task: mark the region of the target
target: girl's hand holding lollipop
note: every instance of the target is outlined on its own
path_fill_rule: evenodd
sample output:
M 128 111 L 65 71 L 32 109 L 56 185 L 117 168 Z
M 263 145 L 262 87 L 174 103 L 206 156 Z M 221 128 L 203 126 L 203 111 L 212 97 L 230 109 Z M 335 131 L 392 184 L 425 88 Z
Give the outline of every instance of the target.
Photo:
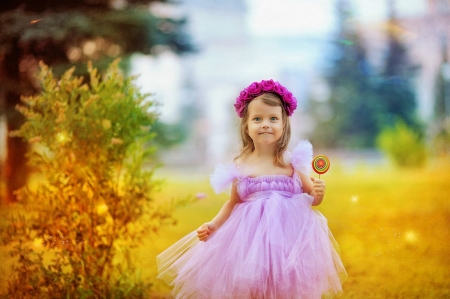
M 316 178 L 311 177 L 311 181 L 313 182 L 313 191 L 315 195 L 316 198 L 321 199 L 324 197 L 325 187 L 325 183 L 324 181 L 320 179 L 320 174 L 323 174 L 327 172 L 330 166 L 330 162 L 327 156 L 323 155 L 317 155 L 312 161 L 312 166 L 314 171 L 319 174 L 319 179 L 314 179 Z

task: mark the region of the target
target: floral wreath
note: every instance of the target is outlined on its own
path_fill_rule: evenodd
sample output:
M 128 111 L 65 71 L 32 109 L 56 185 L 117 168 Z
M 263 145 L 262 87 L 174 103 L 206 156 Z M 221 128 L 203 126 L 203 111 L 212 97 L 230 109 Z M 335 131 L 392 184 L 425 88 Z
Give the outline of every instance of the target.
M 236 99 L 234 106 L 239 117 L 241 118 L 244 116 L 245 110 L 247 103 L 260 95 L 264 93 L 274 93 L 278 95 L 281 99 L 283 103 L 283 106 L 286 111 L 288 116 L 291 116 L 297 107 L 297 101 L 290 91 L 288 90 L 278 82 L 274 82 L 271 78 L 270 80 L 263 80 L 260 82 L 254 82 L 244 89 Z

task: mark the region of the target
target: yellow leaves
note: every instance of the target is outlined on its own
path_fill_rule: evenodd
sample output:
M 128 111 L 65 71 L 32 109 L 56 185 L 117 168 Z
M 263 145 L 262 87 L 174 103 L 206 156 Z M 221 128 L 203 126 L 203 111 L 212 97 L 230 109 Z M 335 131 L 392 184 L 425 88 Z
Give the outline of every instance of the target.
M 33 242 L 33 245 L 32 245 L 35 249 L 39 249 L 43 247 L 43 239 L 41 238 L 35 238 Z
M 126 98 L 124 94 L 120 92 L 119 92 L 115 94 L 111 97 L 116 103 L 123 102 L 125 98 Z
M 111 140 L 111 144 L 114 145 L 119 145 L 123 144 L 123 140 L 119 138 L 112 138 Z
M 86 107 L 90 105 L 91 103 L 100 99 L 100 96 L 97 94 L 91 94 L 86 102 L 83 103 L 84 107 Z
M 83 84 L 79 87 L 80 91 L 85 92 L 89 91 L 89 88 L 87 84 Z
M 66 119 L 65 110 L 64 108 L 60 108 L 58 112 L 58 118 L 56 119 L 56 123 L 61 123 L 65 121 Z
M 69 134 L 67 132 L 63 131 L 62 132 L 58 132 L 56 135 L 56 141 L 61 144 L 65 144 L 71 140 L 71 138 Z
M 97 88 L 99 84 L 99 79 L 98 72 L 96 68 L 93 68 L 93 65 L 91 61 L 89 61 L 88 64 L 88 71 L 90 75 L 90 83 L 93 89 L 97 89 Z
M 65 72 L 62 77 L 64 81 L 70 81 L 70 80 L 72 77 L 75 70 L 75 66 L 74 66 L 70 68 L 66 71 Z
M 30 112 L 29 108 L 28 108 L 25 106 L 17 105 L 16 108 L 17 111 L 24 115 L 25 115 Z
M 59 177 L 59 182 L 63 185 L 65 186 L 68 185 L 68 184 L 70 180 L 70 178 L 69 177 L 62 174 Z
M 20 130 L 14 130 L 10 131 L 8 135 L 10 136 L 8 137 L 20 137 L 22 136 Z
M 137 221 L 139 222 L 131 222 L 127 224 L 127 230 L 129 235 L 137 235 L 143 233 L 146 229 L 147 228 L 143 225 L 142 221 Z
M 108 224 L 109 226 L 110 227 L 114 224 L 114 220 L 111 216 L 111 215 L 108 214 L 105 219 L 107 225 Z
M 102 124 L 103 128 L 107 130 L 111 128 L 111 121 L 107 119 L 103 119 L 102 122 Z
M 41 141 L 42 139 L 42 137 L 40 136 L 35 136 L 31 138 L 28 140 L 28 143 L 36 143 Z
M 102 204 L 97 205 L 96 210 L 97 214 L 99 215 L 103 215 L 107 213 L 109 209 L 108 208 L 107 204 L 104 203 Z
M 136 223 L 131 223 L 133 222 L 129 223 L 128 222 L 127 228 L 128 232 L 132 234 L 136 233 L 137 227 L 135 224 Z
M 101 225 L 97 225 L 95 228 L 99 235 L 100 234 L 104 234 L 105 232 L 105 230 L 103 226 Z

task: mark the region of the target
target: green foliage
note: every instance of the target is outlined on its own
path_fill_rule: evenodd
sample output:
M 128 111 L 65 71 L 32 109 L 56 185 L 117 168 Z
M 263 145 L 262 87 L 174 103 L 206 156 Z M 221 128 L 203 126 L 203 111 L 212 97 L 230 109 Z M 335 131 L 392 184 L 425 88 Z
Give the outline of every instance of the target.
M 447 110 L 450 110 L 446 105 L 449 105 L 445 102 L 447 102 L 448 93 L 450 92 L 450 83 L 445 78 L 443 71 L 440 71 L 437 77 L 436 82 L 435 95 L 434 108 L 433 115 L 435 119 L 440 120 L 445 119 Z M 444 64 L 441 67 L 442 69 L 447 66 Z
M 377 96 L 382 104 L 382 110 L 380 111 L 379 120 L 380 124 L 394 126 L 398 118 L 404 120 L 408 126 L 412 127 L 418 131 L 423 130 L 417 116 L 416 111 L 417 107 L 415 98 L 415 94 L 412 87 L 407 78 L 397 77 L 392 77 L 387 79 L 383 79 L 376 87 Z
M 169 124 L 158 121 L 156 121 L 150 130 L 155 134 L 154 143 L 162 148 L 168 148 L 176 145 L 182 142 L 187 138 L 188 134 L 186 125 L 182 123 L 174 124 Z
M 448 47 L 445 41 L 442 46 L 442 62 L 436 79 L 435 94 L 433 119 L 434 117 L 434 125 L 431 134 L 434 154 L 435 153 L 440 156 L 450 155 L 450 82 L 450 64 L 447 57 Z
M 432 137 L 432 141 L 433 153 L 437 155 L 438 156 L 446 156 L 450 155 L 450 121 L 448 121 L 441 124 L 439 124 L 439 126 L 435 133 L 434 131 Z
M 392 162 L 401 167 L 420 167 L 425 165 L 427 157 L 426 147 L 420 133 L 408 127 L 403 120 L 398 120 L 394 127 L 385 127 L 377 138 L 377 144 L 380 149 L 385 152 Z
M 322 147 L 370 147 L 374 145 L 374 140 L 379 131 L 378 118 L 381 108 L 373 87 L 373 74 L 366 53 L 363 42 L 355 27 L 350 8 L 342 1 L 337 1 L 338 33 L 333 45 L 334 47 L 330 57 L 331 63 L 329 68 L 323 76 L 330 90 L 330 96 L 324 101 L 314 101 L 311 105 L 311 111 L 317 122 L 316 128 L 309 138 L 316 145 Z
M 45 180 L 35 189 L 23 188 L 17 192 L 19 200 L 20 212 L 11 215 L 9 223 L 1 232 L 3 244 L 12 247 L 11 256 L 17 259 L 8 288 L 7 298 L 144 298 L 150 286 L 140 279 L 129 250 L 138 246 L 144 237 L 159 230 L 162 225 L 174 223 L 172 212 L 176 201 L 165 207 L 157 206 L 151 193 L 159 185 L 152 178 L 154 168 L 146 171 L 141 168 L 155 150 L 144 146 L 153 136 L 148 134 L 149 127 L 155 122 L 155 114 L 150 111 L 154 103 L 133 86 L 133 78 L 124 78 L 116 60 L 101 77 L 89 63 L 89 82 L 85 83 L 83 77 L 73 77 L 74 68 L 69 70 L 59 79 L 54 77 L 50 69 L 42 63 L 39 78 L 43 90 L 37 96 L 22 98 L 26 105 L 17 107 L 27 120 L 20 130 L 13 133 L 31 142 L 33 150 L 29 152 L 29 161 L 32 167 L 45 176 Z
M 309 138 L 316 146 L 327 147 L 355 148 L 374 147 L 376 138 L 385 125 L 394 126 L 396 119 L 401 118 L 410 126 L 419 131 L 423 130 L 416 114 L 417 105 L 414 91 L 411 82 L 414 66 L 408 61 L 407 50 L 403 44 L 401 38 L 393 35 L 391 31 L 386 32 L 388 38 L 384 69 L 376 72 L 371 66 L 364 43 L 351 16 L 351 10 L 345 1 L 337 1 L 338 32 L 332 53 L 331 66 L 324 76 L 330 90 L 330 96 L 326 99 L 311 103 L 311 111 L 317 122 L 316 128 Z M 388 23 L 394 26 L 394 19 Z
M 123 9 L 115 9 L 107 5 L 100 7 L 91 1 L 84 1 L 70 2 L 69 7 L 58 7 L 53 3 L 39 3 L 38 7 L 16 3 L 17 8 L 4 11 L 0 6 L 0 25 L 2 29 L 0 33 L 0 52 L 9 53 L 14 51 L 18 39 L 22 46 L 27 46 L 26 53 L 43 59 L 48 63 L 55 64 L 63 62 L 74 61 L 67 52 L 70 47 L 82 47 L 84 42 L 97 40 L 101 37 L 101 43 L 97 43 L 95 51 L 88 55 L 82 55 L 75 61 L 85 61 L 90 58 L 96 60 L 101 57 L 138 52 L 149 54 L 154 46 L 161 46 L 168 47 L 175 52 L 180 54 L 194 50 L 189 37 L 185 31 L 186 19 L 182 18 L 177 19 L 157 17 L 148 10 L 136 5 L 129 5 Z M 120 46 L 120 52 L 110 48 L 115 45 Z

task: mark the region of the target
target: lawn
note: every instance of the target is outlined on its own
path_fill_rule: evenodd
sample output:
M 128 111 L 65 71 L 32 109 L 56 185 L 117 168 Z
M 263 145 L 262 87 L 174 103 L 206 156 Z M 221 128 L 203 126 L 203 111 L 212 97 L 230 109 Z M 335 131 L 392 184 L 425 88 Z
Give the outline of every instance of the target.
M 450 298 L 450 162 L 434 161 L 426 169 L 410 170 L 398 170 L 388 166 L 372 167 L 362 164 L 348 170 L 335 162 L 329 172 L 321 177 L 326 181 L 327 188 L 325 200 L 317 209 L 323 213 L 328 220 L 330 228 L 340 246 L 342 259 L 350 278 L 343 284 L 344 292 L 340 298 Z M 202 175 L 188 176 L 166 171 L 158 175 L 167 178 L 162 191 L 157 194 L 158 200 L 162 201 L 191 194 L 205 193 L 207 197 L 176 211 L 178 225 L 166 228 L 157 236 L 150 236 L 142 247 L 133 251 L 135 257 L 142 269 L 142 274 L 145 279 L 154 280 L 156 273 L 155 256 L 181 237 L 213 217 L 226 199 L 226 194 L 215 195 L 209 185 L 208 174 Z M 0 286 L 5 287 L 5 281 L 10 274 L 8 268 L 11 263 L 4 248 L 0 252 Z M 154 291 L 161 294 L 167 293 L 170 289 L 155 281 Z

